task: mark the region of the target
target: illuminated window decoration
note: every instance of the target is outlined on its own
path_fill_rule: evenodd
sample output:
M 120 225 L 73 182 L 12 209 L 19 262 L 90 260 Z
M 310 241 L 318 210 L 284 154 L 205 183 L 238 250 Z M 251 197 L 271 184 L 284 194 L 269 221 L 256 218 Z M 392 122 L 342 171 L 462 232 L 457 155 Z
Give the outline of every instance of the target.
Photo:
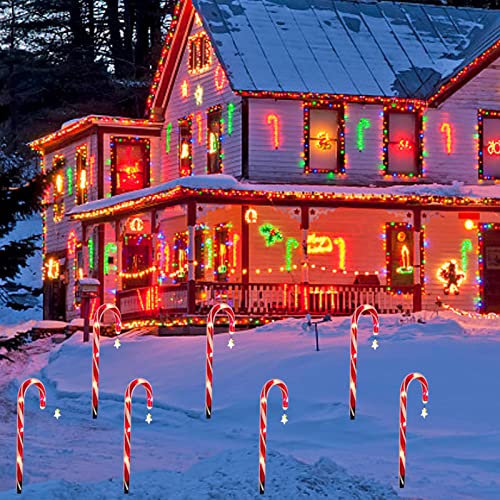
M 298 241 L 294 238 L 288 238 L 286 244 L 286 245 L 285 268 L 288 273 L 292 270 L 293 258 L 293 251 L 297 249 L 300 246 Z
M 441 126 L 440 131 L 443 135 L 443 138 L 446 152 L 449 156 L 452 152 L 452 128 L 450 124 L 451 123 L 444 122 Z
M 478 167 L 479 179 L 487 180 L 500 179 L 500 111 L 485 110 L 480 109 L 478 115 Z
M 345 173 L 345 112 L 344 105 L 327 101 L 320 100 L 304 103 L 304 173 L 325 173 L 333 175 Z
M 153 240 L 151 235 L 133 235 L 125 234 L 123 238 L 122 253 L 122 268 L 119 275 L 122 279 L 122 286 L 123 290 L 147 287 L 151 285 L 152 277 L 149 271 L 153 266 Z
M 231 136 L 233 132 L 234 115 L 235 107 L 234 103 L 231 102 L 227 104 L 227 132 L 229 136 Z
M 143 231 L 144 231 L 145 225 L 143 220 L 139 217 L 134 217 L 129 220 L 127 224 L 128 228 L 129 231 L 133 233 L 139 233 Z
M 165 150 L 167 154 L 170 153 L 171 149 L 171 139 L 173 127 L 171 122 L 169 122 L 166 127 L 165 138 Z
M 193 140 L 192 133 L 192 114 L 190 116 L 180 119 L 178 123 L 179 139 L 179 173 L 180 177 L 188 176 L 192 175 L 193 168 L 192 145 Z
M 272 246 L 278 242 L 283 241 L 283 236 L 280 230 L 271 224 L 267 223 L 259 227 L 259 231 L 261 235 L 265 238 L 265 243 L 267 247 Z
M 92 270 L 94 269 L 95 249 L 94 241 L 93 238 L 89 238 L 87 243 L 88 253 L 88 257 L 89 269 Z
M 56 155 L 53 159 L 53 170 L 54 174 L 53 179 L 53 221 L 57 223 L 63 220 L 65 211 L 64 192 L 64 176 L 65 164 L 66 164 L 64 156 L 60 155 Z
M 252 208 L 250 208 L 245 211 L 245 216 L 244 214 L 245 221 L 247 224 L 251 224 L 256 223 L 258 218 L 258 214 L 256 210 Z
M 221 106 L 210 107 L 207 113 L 207 174 L 222 173 L 223 169 L 223 162 L 222 141 L 223 135 L 222 112 Z
M 455 295 L 459 295 L 461 283 L 465 280 L 466 276 L 464 272 L 459 269 L 456 259 L 451 259 L 451 260 L 442 265 L 439 269 L 437 275 L 438 280 L 443 284 L 443 290 L 445 295 L 453 294 Z
M 110 274 L 110 270 L 117 271 L 117 266 L 115 265 L 111 266 L 112 262 L 115 258 L 110 254 L 116 254 L 118 250 L 117 244 L 113 243 L 109 243 L 105 245 L 104 254 L 104 264 L 103 268 L 105 276 Z
M 358 123 L 357 128 L 357 147 L 360 152 L 362 152 L 365 148 L 365 131 L 371 128 L 371 123 L 369 119 L 365 118 L 361 118 Z
M 88 200 L 88 189 L 89 181 L 87 173 L 87 148 L 85 144 L 84 146 L 77 148 L 75 157 L 76 165 L 76 180 L 77 184 L 76 189 L 76 204 L 80 205 L 86 203 Z
M 424 118 L 420 109 L 410 105 L 398 105 L 394 103 L 390 106 L 384 106 L 383 121 L 383 163 L 380 170 L 382 174 L 394 177 L 421 177 L 423 173 L 423 162 L 424 152 L 423 148 L 424 128 Z
M 210 67 L 212 60 L 212 54 L 210 41 L 207 34 L 205 32 L 201 32 L 189 37 L 188 44 L 189 49 L 188 58 L 188 70 L 190 74 L 200 74 L 206 72 Z
M 215 70 L 214 81 L 216 89 L 219 91 L 223 90 L 227 82 L 225 72 L 221 65 L 219 64 Z
M 203 104 L 203 100 L 204 92 L 203 87 L 199 84 L 198 84 L 195 90 L 194 94 L 195 102 L 197 106 L 201 106 Z
M 222 223 L 215 226 L 215 233 L 213 243 L 214 273 L 218 281 L 227 281 L 229 272 L 230 260 L 231 257 L 229 247 L 233 245 L 233 240 L 231 236 L 232 224 L 230 223 Z
M 279 149 L 280 145 L 280 118 L 275 114 L 269 114 L 266 118 L 266 123 L 271 127 L 272 135 L 272 142 L 274 149 Z
M 62 174 L 58 173 L 56 176 L 55 181 L 55 191 L 57 196 L 63 195 L 64 193 L 64 179 Z
M 68 167 L 66 171 L 67 183 L 67 187 L 68 195 L 72 196 L 73 194 L 73 169 L 70 167 Z
M 183 98 L 187 98 L 189 94 L 189 84 L 187 80 L 184 80 L 181 85 L 181 97 Z
M 46 274 L 47 278 L 51 280 L 55 280 L 60 278 L 60 267 L 59 260 L 52 257 L 51 257 L 45 262 Z
M 112 136 L 110 142 L 112 190 L 111 191 L 112 195 L 116 195 L 149 187 L 150 183 L 150 143 L 149 139 L 134 137 L 116 137 Z
M 473 245 L 471 240 L 470 239 L 466 239 L 462 241 L 461 248 L 461 262 L 462 270 L 467 273 L 468 265 L 468 253 L 473 252 Z
M 176 233 L 174 237 L 173 253 L 174 253 L 172 262 L 173 274 L 175 281 L 184 281 L 187 279 L 188 265 L 188 231 Z

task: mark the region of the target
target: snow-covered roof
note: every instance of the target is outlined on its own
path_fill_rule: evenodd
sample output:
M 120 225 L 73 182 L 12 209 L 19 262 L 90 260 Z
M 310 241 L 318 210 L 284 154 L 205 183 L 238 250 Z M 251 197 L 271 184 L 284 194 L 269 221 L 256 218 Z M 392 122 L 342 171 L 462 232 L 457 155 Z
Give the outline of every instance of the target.
M 192 0 L 199 13 L 233 88 L 237 90 L 393 97 L 428 99 L 444 84 L 500 40 L 500 11 L 393 2 L 329 0 Z
M 184 193 L 201 191 L 209 191 L 213 194 L 223 196 L 231 191 L 240 191 L 242 196 L 257 193 L 265 193 L 269 199 L 286 197 L 291 200 L 299 198 L 303 195 L 315 195 L 317 200 L 330 198 L 355 200 L 374 201 L 396 196 L 403 197 L 415 197 L 428 204 L 440 204 L 445 199 L 456 202 L 462 201 L 464 206 L 479 205 L 488 199 L 488 204 L 500 202 L 500 185 L 466 185 L 458 182 L 448 185 L 433 184 L 407 185 L 395 185 L 384 187 L 367 186 L 313 185 L 258 184 L 237 181 L 234 177 L 223 174 L 213 174 L 211 175 L 200 175 L 180 178 L 155 186 L 91 202 L 74 208 L 67 214 L 75 219 L 99 217 L 129 210 L 139 210 L 144 206 L 150 206 L 161 203 Z

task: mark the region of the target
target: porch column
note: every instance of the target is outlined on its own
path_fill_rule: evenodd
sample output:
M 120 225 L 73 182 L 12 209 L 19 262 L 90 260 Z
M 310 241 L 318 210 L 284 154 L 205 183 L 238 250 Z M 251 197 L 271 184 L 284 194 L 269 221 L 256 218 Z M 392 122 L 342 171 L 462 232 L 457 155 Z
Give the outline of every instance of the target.
M 243 311 L 246 311 L 248 306 L 249 280 L 249 269 L 250 265 L 249 246 L 249 225 L 245 218 L 245 215 L 249 207 L 245 205 L 241 206 L 241 226 L 242 230 L 241 239 L 241 262 L 242 296 L 242 300 L 241 307 Z
M 302 280 L 301 309 L 303 311 L 307 311 L 309 308 L 309 293 L 308 289 L 309 277 L 309 262 L 307 244 L 309 225 L 309 206 L 301 206 L 301 232 L 302 240 L 301 244 L 302 252 L 301 266 Z
M 422 215 L 421 207 L 413 209 L 414 219 L 414 228 L 415 232 L 414 245 L 415 249 L 414 253 L 416 262 L 415 263 L 415 268 L 417 271 L 414 276 L 413 297 L 413 312 L 418 312 L 422 310 L 422 292 L 421 273 L 422 269 L 421 240 L 423 238 L 421 221 Z
M 187 295 L 187 304 L 188 314 L 195 314 L 196 300 L 195 277 L 195 268 L 194 264 L 195 254 L 195 237 L 196 215 L 196 202 L 193 200 L 189 200 L 187 207 L 188 240 L 188 272 Z

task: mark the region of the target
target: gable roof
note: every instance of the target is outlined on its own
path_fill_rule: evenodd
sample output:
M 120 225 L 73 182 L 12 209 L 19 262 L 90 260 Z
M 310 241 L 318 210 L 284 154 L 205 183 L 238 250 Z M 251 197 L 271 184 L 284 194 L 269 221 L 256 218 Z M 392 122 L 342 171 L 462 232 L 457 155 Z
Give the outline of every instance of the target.
M 485 59 L 485 55 L 498 57 L 500 46 L 500 11 L 391 2 L 331 0 L 192 0 L 193 5 L 200 15 L 233 89 L 251 92 L 282 92 L 361 96 L 394 97 L 427 100 L 435 98 L 448 82 L 452 82 Z

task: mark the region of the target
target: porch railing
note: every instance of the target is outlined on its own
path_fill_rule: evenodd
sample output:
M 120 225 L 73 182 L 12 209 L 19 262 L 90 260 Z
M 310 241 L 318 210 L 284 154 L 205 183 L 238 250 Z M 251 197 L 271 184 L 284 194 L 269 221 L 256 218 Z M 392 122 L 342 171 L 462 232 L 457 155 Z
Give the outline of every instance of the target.
M 374 305 L 380 313 L 389 313 L 398 312 L 398 306 L 411 310 L 413 306 L 411 294 L 395 295 L 387 291 L 384 286 L 376 285 L 255 284 L 197 282 L 195 286 L 196 290 L 195 314 L 206 314 L 213 305 L 221 301 L 228 302 L 238 315 L 248 315 L 253 316 L 262 315 L 293 316 L 308 313 L 315 314 L 350 315 L 358 305 L 366 303 Z M 154 319 L 165 319 L 187 313 L 188 309 L 187 283 L 176 285 L 159 286 L 119 292 L 117 301 L 124 320 L 156 318 Z

